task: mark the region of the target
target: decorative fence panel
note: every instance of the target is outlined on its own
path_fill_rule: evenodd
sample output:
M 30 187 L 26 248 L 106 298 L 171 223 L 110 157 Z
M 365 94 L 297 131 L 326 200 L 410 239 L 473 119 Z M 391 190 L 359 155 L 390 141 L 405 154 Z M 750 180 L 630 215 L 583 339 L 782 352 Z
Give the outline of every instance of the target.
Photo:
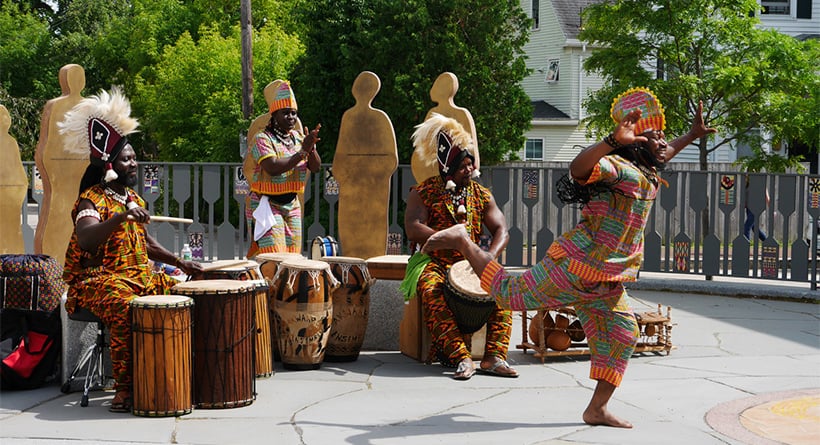
M 728 276 L 807 282 L 817 289 L 817 261 L 818 221 L 820 217 L 820 177 L 794 174 L 750 174 L 733 171 L 707 171 L 679 170 L 674 167 L 662 175 L 668 186 L 663 185 L 646 229 L 644 271 L 720 276 Z M 147 228 L 169 250 L 180 251 L 184 242 L 190 244 L 195 258 L 206 260 L 244 258 L 249 243 L 245 205 L 248 186 L 239 164 L 201 163 L 145 163 L 140 165 L 140 185 L 136 188 L 146 201 L 152 214 L 192 218 L 194 224 L 153 223 Z M 580 206 L 563 204 L 557 197 L 555 184 L 568 169 L 564 166 L 485 167 L 480 182 L 490 188 L 509 225 L 510 242 L 501 259 L 506 266 L 529 266 L 538 261 L 555 238 L 574 226 L 580 217 Z M 338 236 L 337 222 L 338 186 L 327 164 L 320 173 L 311 175 L 303 199 L 304 252 L 310 252 L 313 239 L 319 236 Z M 401 165 L 392 177 L 387 254 L 408 253 L 409 245 L 403 230 L 404 207 L 410 187 L 416 183 L 409 166 Z M 43 191 L 32 162 L 26 162 L 31 188 L 31 200 L 22 210 L 23 231 L 27 252 L 33 252 L 34 231 Z M 749 240 L 743 235 L 747 208 L 754 217 L 756 225 Z M 765 240 L 756 235 L 759 228 L 766 234 Z

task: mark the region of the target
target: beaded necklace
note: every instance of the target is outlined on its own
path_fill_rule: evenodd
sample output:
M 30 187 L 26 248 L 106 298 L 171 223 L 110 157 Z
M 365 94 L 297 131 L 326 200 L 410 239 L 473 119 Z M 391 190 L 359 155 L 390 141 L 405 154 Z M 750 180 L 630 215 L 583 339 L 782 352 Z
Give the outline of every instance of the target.
M 124 205 L 126 204 L 128 198 L 127 193 L 125 194 L 120 194 L 109 187 L 106 187 L 104 191 L 108 195 L 112 197 L 115 201 L 119 202 Z
M 274 126 L 273 130 L 278 139 L 284 144 L 289 147 L 294 145 L 294 142 L 292 136 L 289 132 L 284 132 L 277 127 Z
M 450 191 L 450 197 L 452 205 L 455 210 L 455 216 L 459 223 L 465 223 L 467 219 L 467 207 L 466 209 L 468 191 L 466 187 L 462 187 L 460 191 Z

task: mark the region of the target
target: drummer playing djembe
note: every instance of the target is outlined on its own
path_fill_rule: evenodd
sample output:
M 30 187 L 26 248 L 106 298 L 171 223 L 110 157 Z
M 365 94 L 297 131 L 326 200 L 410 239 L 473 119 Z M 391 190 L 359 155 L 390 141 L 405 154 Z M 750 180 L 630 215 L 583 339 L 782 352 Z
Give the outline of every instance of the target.
M 100 317 L 110 332 L 110 348 L 116 393 L 109 410 L 116 412 L 131 412 L 131 323 L 130 300 L 143 295 L 167 294 L 177 281 L 166 274 L 153 274 L 148 259 L 175 265 L 191 276 L 203 270 L 199 263 L 180 260 L 149 235 L 142 225 L 151 219 L 144 202 L 132 188 L 138 183 L 136 153 L 125 136 L 136 130 L 138 122 L 130 116 L 130 103 L 117 89 L 82 100 L 68 112 L 58 126 L 64 135 L 67 150 L 85 154 L 90 150 L 90 163 L 80 183 L 79 195 L 71 215 L 75 227 L 66 254 L 64 278 L 69 287 L 66 304 L 66 312 L 73 313 L 79 305 Z
M 470 238 L 477 243 L 485 225 L 493 238 L 488 253 L 495 259 L 505 247 L 509 239 L 505 219 L 489 190 L 472 180 L 478 173 L 473 164 L 476 147 L 471 137 L 456 120 L 434 113 L 430 118 L 417 127 L 413 135 L 413 144 L 420 160 L 429 164 L 437 163 L 440 175 L 432 177 L 413 187 L 409 193 L 405 218 L 405 229 L 411 242 L 422 246 L 433 233 L 460 223 L 466 225 Z M 427 360 L 430 364 L 435 359 L 445 366 L 457 367 L 453 379 L 468 380 L 477 370 L 453 313 L 445 301 L 444 291 L 449 267 L 465 258 L 456 250 L 446 249 L 428 253 L 431 260 L 425 265 L 412 261 L 408 266 L 423 267 L 415 291 L 421 297 L 424 317 L 431 339 L 431 349 Z M 517 377 L 518 373 L 506 361 L 511 331 L 512 313 L 496 306 L 488 318 L 485 351 L 479 370 L 505 377 Z

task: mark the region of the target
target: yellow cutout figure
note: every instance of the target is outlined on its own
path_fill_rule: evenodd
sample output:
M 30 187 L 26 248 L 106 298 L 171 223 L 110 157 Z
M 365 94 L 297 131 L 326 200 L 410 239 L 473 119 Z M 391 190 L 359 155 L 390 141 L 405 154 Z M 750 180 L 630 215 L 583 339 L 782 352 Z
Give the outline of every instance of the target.
M 364 259 L 384 255 L 387 250 L 388 228 L 388 211 L 390 196 L 390 180 L 398 165 L 398 157 L 395 133 L 390 119 L 386 113 L 370 106 L 381 86 L 380 80 L 375 73 L 364 71 L 358 75 L 353 84 L 352 91 L 356 104 L 343 113 L 333 165 L 333 174 L 339 184 L 339 213 L 338 217 L 340 245 L 344 255 Z
M 64 139 L 57 126 L 67 112 L 83 99 L 81 93 L 85 86 L 85 71 L 80 65 L 69 64 L 62 67 L 59 73 L 59 82 L 63 93 L 60 97 L 49 100 L 44 107 L 41 122 L 40 136 L 35 152 L 35 162 L 42 179 L 44 193 L 34 240 L 35 253 L 53 256 L 60 264 L 64 263 L 66 251 L 74 226 L 70 215 L 78 195 L 80 182 L 89 162 L 88 155 L 80 155 L 66 150 L 63 143 Z
M 27 195 L 28 179 L 21 158 L 18 143 L 9 133 L 11 119 L 8 109 L 0 104 L 0 254 L 26 254 L 22 231 L 21 216 L 21 211 Z
M 476 128 L 472 115 L 468 109 L 455 105 L 454 99 L 459 87 L 458 79 L 452 72 L 444 72 L 438 76 L 430 91 L 431 100 L 438 105 L 429 110 L 426 116 L 425 121 L 434 113 L 449 117 L 459 122 L 462 126 L 472 137 L 476 148 L 474 165 L 476 171 L 480 171 L 479 146 Z M 418 159 L 416 152 L 414 150 L 411 160 L 411 170 L 418 184 L 431 177 L 439 174 L 436 164 L 426 165 Z

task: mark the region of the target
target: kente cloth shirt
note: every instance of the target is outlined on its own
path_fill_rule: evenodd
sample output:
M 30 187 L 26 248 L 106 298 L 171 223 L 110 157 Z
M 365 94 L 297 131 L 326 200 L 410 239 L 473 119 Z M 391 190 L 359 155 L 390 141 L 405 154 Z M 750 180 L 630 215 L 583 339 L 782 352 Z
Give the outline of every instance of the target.
M 77 294 L 82 288 L 84 282 L 110 276 L 130 281 L 139 287 L 148 287 L 152 279 L 152 272 L 149 265 L 147 237 L 144 225 L 136 222 L 126 221 L 119 226 L 95 252 L 84 251 L 79 245 L 76 232 L 73 232 L 67 249 L 63 278 L 69 288 L 66 305 L 67 310 L 72 311 L 76 301 Z M 102 221 L 106 221 L 118 213 L 127 212 L 127 206 L 107 194 L 102 186 L 95 185 L 81 193 L 73 208 L 71 216 L 72 222 L 76 217 L 80 201 L 84 199 L 91 201 L 99 214 Z M 130 189 L 125 190 L 135 204 L 145 207 L 145 201 Z M 89 262 L 95 264 L 86 266 Z
M 547 253 L 554 261 L 565 257 L 568 261 L 567 270 L 585 280 L 603 282 L 624 282 L 635 281 L 643 259 L 644 229 L 658 190 L 657 183 L 652 181 L 633 163 L 617 155 L 608 155 L 600 159 L 585 183 L 605 182 L 611 185 L 611 189 L 603 191 L 583 207 L 580 221 L 575 227 L 558 238 L 550 247 Z M 492 282 L 500 280 L 504 268 L 493 260 L 482 273 L 482 287 L 489 291 Z
M 279 175 L 268 175 L 261 166 L 262 161 L 270 157 L 277 159 L 288 158 L 300 152 L 303 139 L 297 131 L 289 132 L 295 143 L 291 146 L 285 145 L 277 136 L 268 130 L 264 130 L 256 135 L 256 142 L 250 149 L 250 153 L 255 161 L 250 188 L 252 192 L 264 195 L 278 195 L 290 193 L 303 193 L 308 174 L 308 161 L 302 160 L 293 168 Z
M 440 175 L 436 175 L 414 186 L 428 212 L 428 218 L 426 225 L 436 231 L 445 229 L 459 223 L 456 214 L 458 206 L 454 201 L 451 193 L 445 189 L 444 181 Z M 466 188 L 465 206 L 467 213 L 465 222 L 467 230 L 473 242 L 479 243 L 483 228 L 483 218 L 486 206 L 490 203 L 490 191 L 476 182 L 472 180 Z M 429 253 L 433 261 L 448 264 L 452 264 L 465 258 L 458 251 L 449 249 Z

